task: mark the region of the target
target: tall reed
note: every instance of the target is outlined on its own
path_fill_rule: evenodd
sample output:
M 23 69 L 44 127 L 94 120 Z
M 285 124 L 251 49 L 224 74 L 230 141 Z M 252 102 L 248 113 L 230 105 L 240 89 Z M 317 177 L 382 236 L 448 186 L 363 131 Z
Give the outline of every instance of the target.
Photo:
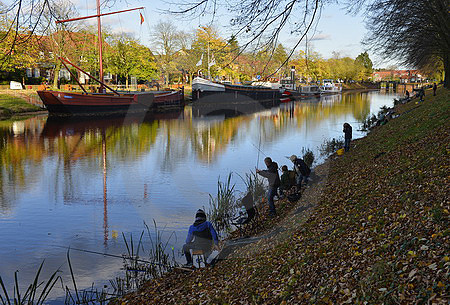
M 222 236 L 227 233 L 231 230 L 231 221 L 236 209 L 236 199 L 234 194 L 235 184 L 231 182 L 232 176 L 230 172 L 225 182 L 221 182 L 219 177 L 217 184 L 217 194 L 214 198 L 210 193 L 209 198 L 209 208 L 207 212 L 207 215 L 209 219 L 214 226 L 219 236 Z
M 332 138 L 330 141 L 329 139 L 324 141 L 319 148 L 320 155 L 323 156 L 327 156 L 333 153 L 337 150 L 344 147 L 344 140 L 341 138 L 337 138 L 339 139 Z
M 308 148 L 306 148 L 302 147 L 302 152 L 301 150 L 302 158 L 307 165 L 311 168 L 314 162 L 315 158 L 314 153 Z
M 2 289 L 2 293 L 0 293 L 0 301 L 2 305 L 10 304 L 19 305 L 25 304 L 30 305 L 35 305 L 44 304 L 50 292 L 51 292 L 55 285 L 62 278 L 57 274 L 61 271 L 59 269 L 52 273 L 50 277 L 46 282 L 39 280 L 40 275 L 44 262 L 44 260 L 39 267 L 32 284 L 30 284 L 25 292 L 21 295 L 21 290 L 19 285 L 18 274 L 18 270 L 14 274 L 14 283 L 13 292 L 11 298 L 5 285 L 0 275 L 0 285 Z
M 245 177 L 239 176 L 242 180 L 244 183 L 246 187 L 246 189 L 245 193 L 251 192 L 252 195 L 255 201 L 261 198 L 265 195 L 266 189 L 265 191 L 264 179 L 255 172 L 251 171 L 250 173 L 245 173 Z

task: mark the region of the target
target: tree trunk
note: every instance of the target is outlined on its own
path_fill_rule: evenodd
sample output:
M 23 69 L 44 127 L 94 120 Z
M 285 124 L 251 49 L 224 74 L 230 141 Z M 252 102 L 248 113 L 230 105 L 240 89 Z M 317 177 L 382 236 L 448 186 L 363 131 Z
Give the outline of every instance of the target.
M 128 77 L 129 79 L 129 75 L 127 73 L 126 78 L 126 90 L 128 90 L 129 82 Z
M 444 81 L 444 87 L 448 89 L 450 89 L 450 56 L 446 55 L 445 55 L 443 59 L 444 61 L 444 74 L 445 72 Z
M 57 62 L 55 66 L 53 80 L 53 87 L 56 88 L 57 88 L 58 84 L 59 72 L 61 68 L 61 63 L 59 62 Z

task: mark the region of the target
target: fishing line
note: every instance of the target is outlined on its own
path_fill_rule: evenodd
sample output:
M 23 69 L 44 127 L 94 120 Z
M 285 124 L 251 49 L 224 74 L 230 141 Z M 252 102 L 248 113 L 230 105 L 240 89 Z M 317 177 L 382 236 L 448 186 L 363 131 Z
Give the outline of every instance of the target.
M 266 157 L 268 156 L 255 145 L 256 144 L 250 143 L 258 150 L 258 154 L 260 152 L 261 153 Z
M 74 248 L 61 246 L 55 246 L 55 247 L 78 251 L 81 252 L 99 255 L 111 257 L 116 258 L 127 259 L 126 257 L 122 256 L 104 253 L 99 252 L 95 251 Z M 156 262 L 152 262 L 145 260 L 136 258 L 135 261 L 140 262 L 146 263 L 148 264 L 161 266 L 166 267 L 183 270 L 186 271 L 193 271 L 193 269 L 181 267 L 179 266 L 169 266 L 171 265 Z M 140 271 L 138 270 L 129 270 L 132 271 Z
M 105 253 L 94 251 L 82 249 L 75 248 L 69 247 L 60 246 L 56 246 L 54 247 L 62 248 L 70 250 L 73 250 L 81 252 L 99 255 L 117 258 L 126 259 L 126 257 L 118 255 L 116 255 Z M 148 260 L 138 259 L 134 259 L 137 261 L 155 265 L 165 266 L 169 266 L 168 265 L 160 263 L 147 261 Z
M 261 149 L 260 151 L 261 139 L 261 117 L 259 117 L 259 124 L 260 122 L 259 131 L 259 140 L 258 149 L 257 160 L 257 164 L 256 168 L 260 167 L 259 166 L 259 161 L 260 153 Z

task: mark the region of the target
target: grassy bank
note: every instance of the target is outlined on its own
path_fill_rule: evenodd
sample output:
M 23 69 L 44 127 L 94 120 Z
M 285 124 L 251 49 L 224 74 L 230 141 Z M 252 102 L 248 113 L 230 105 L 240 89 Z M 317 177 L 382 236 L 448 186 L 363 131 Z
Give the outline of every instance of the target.
M 435 98 L 427 92 L 425 103 L 416 104 L 416 100 L 396 108 L 399 117 L 372 131 L 367 137 L 354 142 L 350 151 L 341 157 L 333 156 L 322 170 L 323 183 L 310 186 L 298 204 L 304 207 L 313 206 L 302 218 L 293 213 L 277 221 L 272 236 L 240 249 L 241 255 L 235 255 L 210 269 L 200 269 L 191 273 L 173 272 L 160 279 L 148 282 L 142 290 L 120 301 L 129 304 L 208 303 L 309 304 L 365 304 L 404 304 L 421 303 L 446 304 L 449 286 L 448 280 L 449 264 L 448 249 L 449 233 L 448 224 L 450 191 L 448 175 L 450 146 L 449 127 L 449 91 L 441 88 Z M 296 223 L 290 230 L 277 230 L 276 225 Z M 246 255 L 244 251 L 251 251 L 251 255 Z
M 32 112 L 41 111 L 42 109 L 34 105 L 30 104 L 25 100 L 19 97 L 12 96 L 1 91 L 0 96 L 0 118 L 7 118 L 17 114 Z

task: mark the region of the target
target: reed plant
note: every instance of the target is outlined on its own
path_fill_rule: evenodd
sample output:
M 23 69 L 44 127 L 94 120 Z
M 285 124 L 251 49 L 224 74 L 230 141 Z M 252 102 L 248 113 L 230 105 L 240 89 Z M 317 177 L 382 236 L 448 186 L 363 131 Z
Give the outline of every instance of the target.
M 117 294 L 108 292 L 106 286 L 101 289 L 94 288 L 94 284 L 88 289 L 79 290 L 76 281 L 75 273 L 74 272 L 70 258 L 70 247 L 67 252 L 67 258 L 68 264 L 74 290 L 73 294 L 71 290 L 66 284 L 65 289 L 65 304 L 69 305 L 76 304 L 91 304 L 100 305 L 107 304 L 109 300 L 110 300 L 117 296 Z
M 311 168 L 314 162 L 315 158 L 314 153 L 308 148 L 306 148 L 302 147 L 302 152 L 301 150 L 302 158 L 307 165 Z
M 58 281 L 61 281 L 61 277 L 57 274 L 61 271 L 59 269 L 52 273 L 50 277 L 47 281 L 42 281 L 41 282 L 39 278 L 44 264 L 44 260 L 39 267 L 37 272 L 31 285 L 29 285 L 24 293 L 21 293 L 18 276 L 18 270 L 14 274 L 14 284 L 13 291 L 10 298 L 10 295 L 1 276 L 0 277 L 0 287 L 1 285 L 0 301 L 2 305 L 12 305 L 10 304 L 19 305 L 25 304 L 30 305 L 35 305 L 44 304 L 49 294 L 52 290 Z
M 234 194 L 235 190 L 235 184 L 231 182 L 232 178 L 232 173 L 230 173 L 227 178 L 225 182 L 220 181 L 220 176 L 217 183 L 217 194 L 214 198 L 210 193 L 209 198 L 209 208 L 207 212 L 207 215 L 209 219 L 214 226 L 219 236 L 223 237 L 227 233 L 231 231 L 231 222 L 237 208 L 236 203 L 236 198 Z
M 242 180 L 244 183 L 246 187 L 246 193 L 250 192 L 252 195 L 255 201 L 260 199 L 261 198 L 265 195 L 266 189 L 264 183 L 264 179 L 255 172 L 251 171 L 250 173 L 245 173 L 245 177 L 239 176 Z
M 118 296 L 137 289 L 147 281 L 153 278 L 159 277 L 166 272 L 169 271 L 176 265 L 174 251 L 172 247 L 172 254 L 168 254 L 168 246 L 171 239 L 174 235 L 174 231 L 164 242 L 163 237 L 164 231 L 158 229 L 155 221 L 153 219 L 154 225 L 154 239 L 148 225 L 144 222 L 145 229 L 141 232 L 140 237 L 137 243 L 133 240 L 133 236 L 131 233 L 129 240 L 122 234 L 127 251 L 127 254 L 123 255 L 123 265 L 125 272 L 124 277 L 117 277 L 109 282 L 114 289 L 114 294 Z M 148 258 L 141 259 L 140 252 L 145 253 L 143 237 L 146 230 L 150 242 L 150 246 L 148 252 Z
M 171 250 L 171 254 L 168 253 L 168 245 L 172 238 L 172 237 L 177 237 L 173 231 L 165 241 L 163 239 L 164 230 L 158 230 L 157 225 L 155 220 L 153 220 L 154 226 L 155 239 L 153 240 L 150 230 L 149 226 L 144 222 L 150 242 L 150 247 L 149 254 L 150 262 L 157 268 L 157 272 L 153 276 L 159 276 L 173 268 L 176 265 L 174 249 L 172 246 Z
M 122 255 L 123 262 L 124 276 L 110 280 L 110 285 L 113 290 L 108 289 L 106 285 L 102 289 L 94 288 L 94 283 L 90 288 L 80 290 L 77 284 L 74 269 L 70 257 L 70 247 L 67 252 L 67 259 L 71 280 L 71 287 L 64 284 L 62 278 L 58 275 L 59 269 L 52 274 L 47 281 L 40 281 L 39 279 L 44 262 L 42 262 L 37 272 L 33 282 L 24 293 L 21 293 L 18 277 L 18 271 L 15 272 L 15 281 L 12 293 L 8 291 L 3 280 L 0 275 L 0 305 L 20 305 L 24 304 L 31 305 L 37 305 L 44 304 L 49 294 L 59 280 L 65 292 L 65 304 L 107 304 L 109 300 L 118 297 L 135 290 L 147 281 L 160 276 L 177 265 L 173 247 L 171 253 L 169 253 L 169 242 L 175 234 L 173 231 L 166 240 L 163 236 L 165 231 L 158 229 L 155 221 L 153 219 L 154 225 L 154 238 L 149 227 L 144 221 L 145 229 L 141 233 L 138 240 L 134 239 L 132 233 L 128 239 L 122 232 L 122 234 L 127 253 Z M 145 254 L 144 241 L 145 230 L 148 234 L 150 245 L 148 251 L 148 258 L 141 259 L 141 254 Z
M 361 127 L 359 128 L 363 131 L 367 131 L 371 129 L 373 127 L 380 124 L 380 122 L 384 120 L 387 113 L 390 109 L 386 106 L 382 106 L 376 116 L 375 114 L 370 115 L 370 113 L 361 123 Z
M 344 147 L 344 140 L 341 138 L 337 138 L 339 139 L 332 138 L 331 140 L 329 139 L 324 141 L 319 148 L 320 155 L 323 156 L 327 156 L 333 153 L 337 150 Z

